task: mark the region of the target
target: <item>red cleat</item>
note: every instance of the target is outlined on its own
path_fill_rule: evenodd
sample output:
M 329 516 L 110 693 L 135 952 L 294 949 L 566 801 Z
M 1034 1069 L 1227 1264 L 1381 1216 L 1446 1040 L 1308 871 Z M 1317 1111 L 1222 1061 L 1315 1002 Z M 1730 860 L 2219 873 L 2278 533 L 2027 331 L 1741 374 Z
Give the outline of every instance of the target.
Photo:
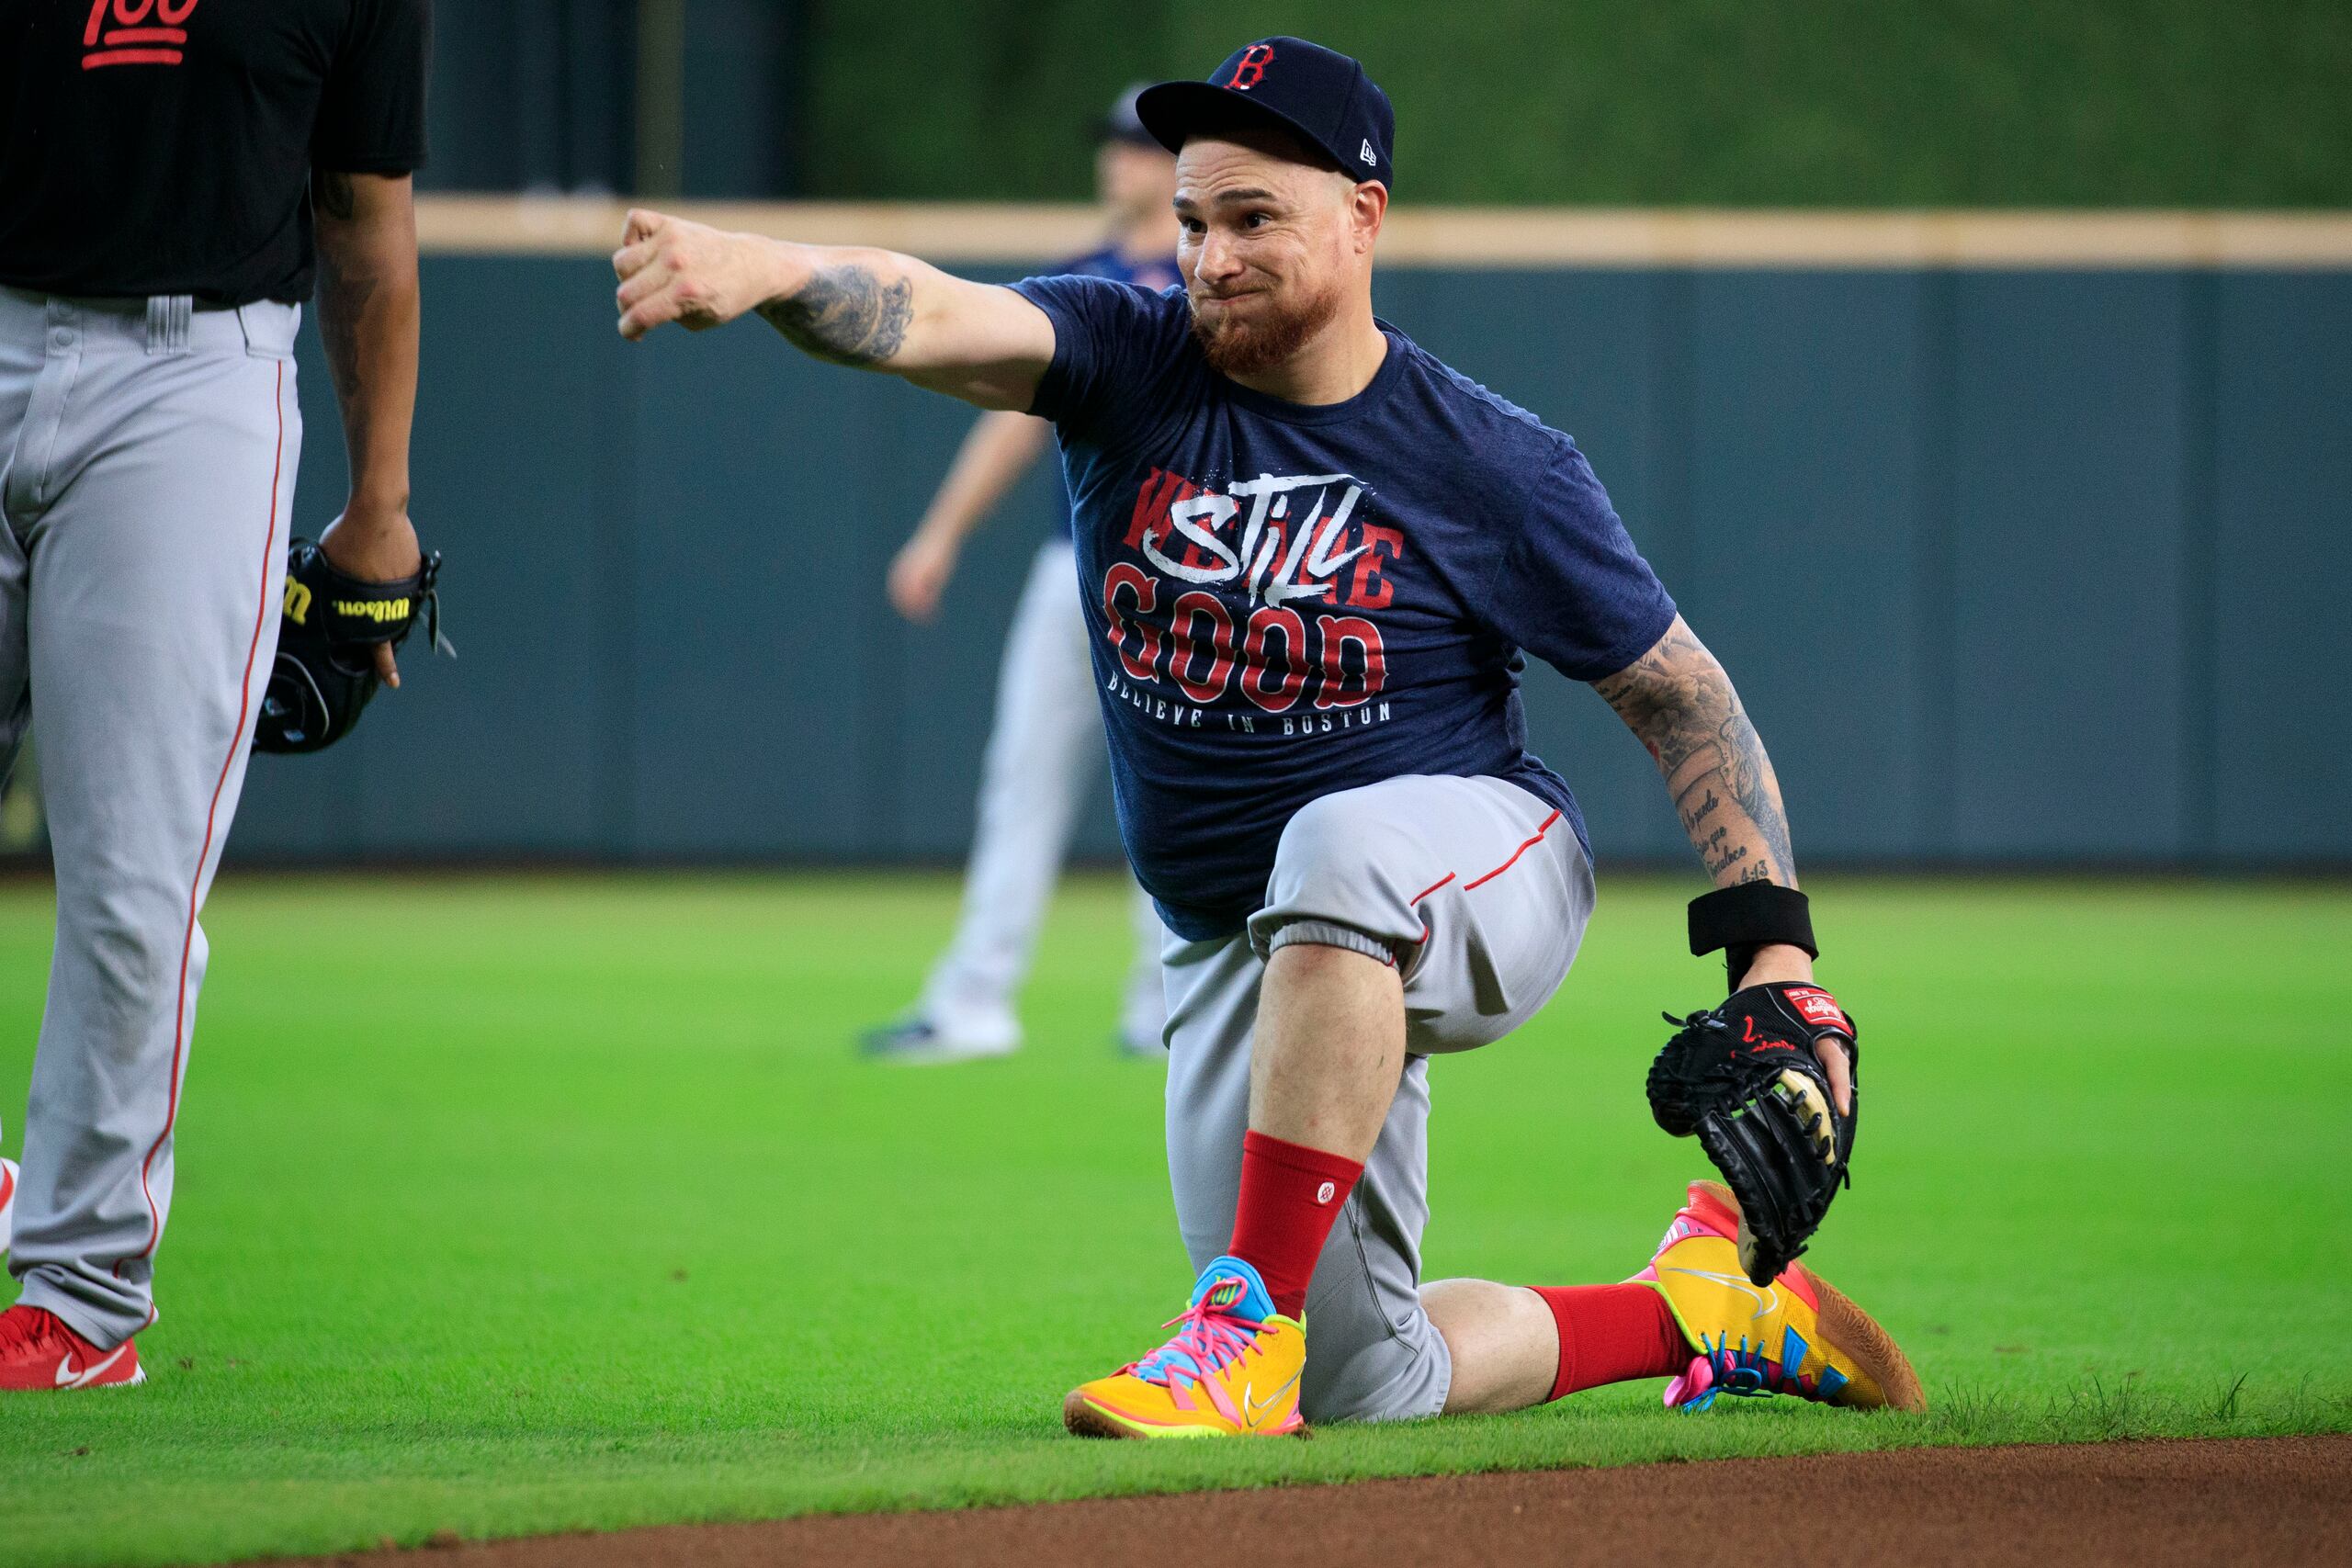
M 0 1391 L 65 1390 L 133 1385 L 145 1382 L 133 1340 L 127 1340 L 108 1352 L 83 1338 L 53 1314 L 20 1303 L 0 1313 Z

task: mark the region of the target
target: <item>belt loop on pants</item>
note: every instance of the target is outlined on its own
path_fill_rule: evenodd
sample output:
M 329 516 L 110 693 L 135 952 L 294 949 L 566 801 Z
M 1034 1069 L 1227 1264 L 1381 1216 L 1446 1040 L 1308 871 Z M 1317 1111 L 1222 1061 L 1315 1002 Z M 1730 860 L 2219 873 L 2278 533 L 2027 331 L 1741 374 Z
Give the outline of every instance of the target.
M 147 338 L 146 352 L 150 356 L 188 353 L 193 303 L 191 295 L 151 296 L 147 300 Z

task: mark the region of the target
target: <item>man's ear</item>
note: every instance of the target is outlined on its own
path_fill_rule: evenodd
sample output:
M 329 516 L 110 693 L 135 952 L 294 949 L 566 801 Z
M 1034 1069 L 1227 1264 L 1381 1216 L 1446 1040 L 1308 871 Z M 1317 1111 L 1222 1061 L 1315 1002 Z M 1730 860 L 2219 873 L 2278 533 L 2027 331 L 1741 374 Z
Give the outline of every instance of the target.
M 1355 184 L 1351 199 L 1351 213 L 1355 250 L 1359 254 L 1370 252 L 1376 241 L 1383 222 L 1389 197 L 1387 187 L 1382 183 L 1373 181 Z

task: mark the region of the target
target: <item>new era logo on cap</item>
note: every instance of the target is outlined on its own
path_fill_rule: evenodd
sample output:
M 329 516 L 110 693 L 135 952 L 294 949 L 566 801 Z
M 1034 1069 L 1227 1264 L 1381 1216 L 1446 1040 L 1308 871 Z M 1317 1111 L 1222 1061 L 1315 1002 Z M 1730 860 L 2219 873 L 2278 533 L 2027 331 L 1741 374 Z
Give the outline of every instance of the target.
M 1367 166 L 1377 167 L 1378 158 L 1368 139 L 1361 143 L 1359 154 L 1360 161 Z

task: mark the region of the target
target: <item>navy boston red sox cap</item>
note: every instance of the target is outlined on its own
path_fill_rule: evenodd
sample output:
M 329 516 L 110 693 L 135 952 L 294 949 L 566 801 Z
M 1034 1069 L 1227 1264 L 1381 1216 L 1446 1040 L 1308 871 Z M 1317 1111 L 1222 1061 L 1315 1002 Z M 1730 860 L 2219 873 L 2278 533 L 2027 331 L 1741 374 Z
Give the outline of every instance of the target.
M 1387 97 L 1354 59 L 1304 39 L 1283 36 L 1251 42 L 1227 58 L 1206 80 L 1162 83 L 1142 92 L 1135 107 L 1142 124 L 1168 149 L 1180 152 L 1186 137 L 1250 124 L 1277 126 L 1305 139 L 1358 181 L 1378 181 L 1393 189 L 1394 112 Z

